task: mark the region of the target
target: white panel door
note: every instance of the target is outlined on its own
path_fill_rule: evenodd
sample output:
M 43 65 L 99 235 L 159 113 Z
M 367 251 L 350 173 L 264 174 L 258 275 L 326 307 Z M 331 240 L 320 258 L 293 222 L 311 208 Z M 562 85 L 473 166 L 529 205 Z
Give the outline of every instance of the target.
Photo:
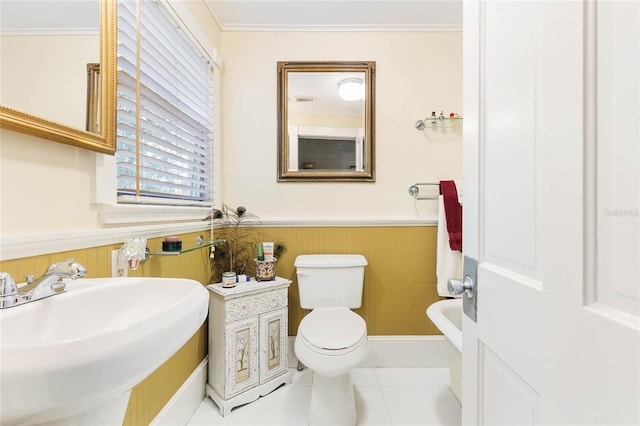
M 640 2 L 522 1 L 464 1 L 464 257 L 477 260 L 477 323 L 465 316 L 463 320 L 463 424 L 474 425 L 636 425 L 640 424 L 640 233 L 639 228 L 640 109 Z

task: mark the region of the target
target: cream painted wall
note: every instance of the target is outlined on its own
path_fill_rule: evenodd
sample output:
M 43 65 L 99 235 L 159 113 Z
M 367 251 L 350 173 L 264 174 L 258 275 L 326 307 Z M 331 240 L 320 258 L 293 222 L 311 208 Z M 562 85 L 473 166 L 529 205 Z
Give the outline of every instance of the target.
M 462 37 L 460 32 L 222 32 L 223 74 L 223 199 L 230 205 L 245 205 L 263 219 L 395 219 L 437 218 L 437 206 L 435 201 L 415 201 L 408 194 L 408 188 L 412 183 L 462 177 L 461 137 L 416 131 L 414 123 L 435 111 L 462 112 Z M 278 183 L 276 179 L 277 157 L 277 124 L 276 120 L 277 78 L 276 62 L 285 60 L 376 60 L 376 183 Z
M 232 205 L 244 204 L 265 220 L 283 218 L 358 219 L 369 218 L 396 219 L 435 218 L 436 207 L 433 201 L 414 202 L 407 192 L 408 187 L 415 182 L 461 177 L 461 141 L 415 130 L 414 123 L 434 110 L 461 111 L 461 33 L 315 33 L 221 32 L 208 11 L 186 1 L 204 35 L 221 49 L 223 57 L 223 172 L 223 200 Z M 377 60 L 377 104 L 376 117 L 377 181 L 373 183 L 276 183 L 276 61 L 281 60 L 315 60 Z M 101 228 L 95 206 L 95 164 L 103 155 L 6 130 L 0 130 L 0 231 L 3 236 Z
M 103 155 L 70 146 L 2 129 L 0 134 L 0 231 L 3 237 L 12 234 L 32 234 L 98 228 L 97 215 L 91 204 L 94 189 L 93 170 L 96 155 Z
M 94 230 L 101 227 L 94 202 L 96 198 L 95 169 L 96 165 L 104 155 L 95 153 L 74 147 L 6 130 L 0 128 L 0 233 L 2 237 L 14 235 L 52 233 L 63 233 L 67 231 Z M 186 12 L 192 16 L 187 21 L 188 26 L 193 29 L 196 36 L 205 38 L 216 48 L 220 48 L 221 30 L 203 1 L 175 1 L 175 9 L 182 14 Z M 53 103 L 61 108 L 62 103 L 58 97 L 50 96 L 46 91 L 40 96 L 48 103 Z M 86 72 L 82 79 L 86 82 Z

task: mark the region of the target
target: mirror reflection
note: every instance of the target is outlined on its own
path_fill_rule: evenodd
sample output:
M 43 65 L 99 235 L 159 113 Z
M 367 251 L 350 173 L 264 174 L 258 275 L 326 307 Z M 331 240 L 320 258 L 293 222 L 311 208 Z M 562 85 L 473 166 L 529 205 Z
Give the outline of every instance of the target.
M 115 0 L 1 0 L 0 5 L 0 59 L 2 66 L 0 77 L 0 127 L 19 132 L 96 151 L 113 154 L 115 150 Z
M 26 1 L 2 0 L 2 10 L 0 22 L 2 28 L 1 45 L 2 76 L 1 81 L 0 104 L 66 125 L 82 129 L 86 127 L 87 85 L 87 63 L 100 63 L 100 10 L 98 0 L 84 1 Z
M 348 63 L 340 62 L 280 62 L 279 67 L 279 151 L 279 180 L 349 181 L 354 180 L 374 181 L 373 147 L 373 83 L 375 63 L 371 62 Z

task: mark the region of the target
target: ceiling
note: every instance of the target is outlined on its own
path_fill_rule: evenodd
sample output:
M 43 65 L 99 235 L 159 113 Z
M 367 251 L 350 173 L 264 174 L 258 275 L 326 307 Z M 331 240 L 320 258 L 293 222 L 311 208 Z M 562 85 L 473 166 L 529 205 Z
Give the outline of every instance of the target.
M 364 72 L 355 73 L 339 72 L 288 72 L 288 108 L 289 112 L 308 113 L 315 113 L 364 116 L 364 101 L 344 101 L 338 95 L 338 86 L 340 81 L 349 78 L 357 78 L 364 80 L 365 76 Z
M 204 0 L 224 31 L 418 31 L 460 31 L 462 27 L 462 0 Z M 0 31 L 5 32 L 27 28 L 45 30 L 70 28 L 81 29 L 98 29 L 98 1 L 58 0 L 0 0 Z
M 205 0 L 223 30 L 228 31 L 368 31 L 460 31 L 462 27 L 462 0 L 283 0 Z

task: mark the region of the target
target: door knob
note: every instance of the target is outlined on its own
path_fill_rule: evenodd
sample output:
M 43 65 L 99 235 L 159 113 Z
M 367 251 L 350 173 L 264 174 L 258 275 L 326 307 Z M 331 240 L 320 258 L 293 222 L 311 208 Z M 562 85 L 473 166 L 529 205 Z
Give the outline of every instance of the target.
M 473 298 L 473 288 L 474 284 L 473 280 L 470 276 L 466 275 L 462 281 L 456 280 L 448 280 L 447 287 L 450 294 L 454 295 L 458 295 L 464 292 L 469 299 Z

